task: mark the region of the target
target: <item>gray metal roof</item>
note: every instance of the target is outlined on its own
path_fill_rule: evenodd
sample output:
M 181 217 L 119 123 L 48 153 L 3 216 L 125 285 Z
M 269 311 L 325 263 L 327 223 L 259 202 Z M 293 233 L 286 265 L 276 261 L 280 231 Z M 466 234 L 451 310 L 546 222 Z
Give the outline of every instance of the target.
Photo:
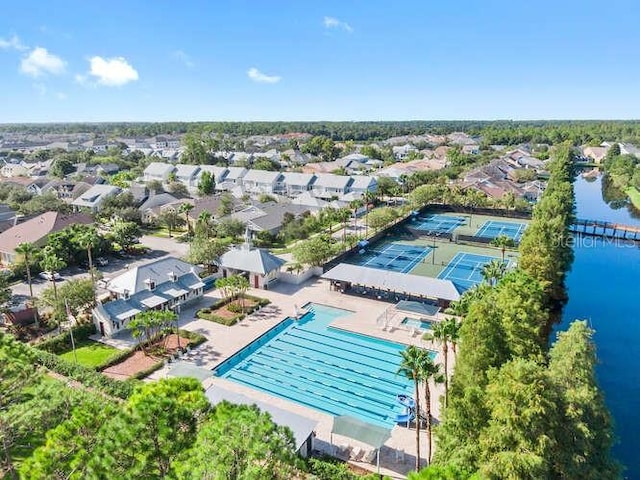
M 193 277 L 198 278 L 196 273 L 202 269 L 193 265 L 173 257 L 166 257 L 146 264 L 137 266 L 114 278 L 107 284 L 107 289 L 114 292 L 123 293 L 126 289 L 131 295 L 148 289 L 145 281 L 150 280 L 154 281 L 158 287 L 162 284 L 171 280 L 170 273 L 174 273 L 180 283 L 185 283 L 196 282 Z
M 294 436 L 296 444 L 296 450 L 299 450 L 315 429 L 317 425 L 317 421 L 276 407 L 266 402 L 258 401 L 252 399 L 244 395 L 223 388 L 217 385 L 213 385 L 207 389 L 205 393 L 210 402 L 214 405 L 226 400 L 231 403 L 241 405 L 256 405 L 261 411 L 269 413 L 273 422 L 277 425 L 288 427 L 292 432 Z
M 93 207 L 107 196 L 114 195 L 120 192 L 120 188 L 111 185 L 95 184 L 72 202 L 72 205 L 88 207 Z
M 272 254 L 265 250 L 255 248 L 249 249 L 244 247 L 232 249 L 221 256 L 220 260 L 220 264 L 223 268 L 227 268 L 254 273 L 258 273 L 263 275 L 280 268 L 286 261 Z
M 162 176 L 167 175 L 175 169 L 173 165 L 161 162 L 152 162 L 145 168 L 144 173 L 146 175 L 152 175 L 156 176 L 157 175 Z
M 309 186 L 316 178 L 314 174 L 309 174 L 293 172 L 283 172 L 284 182 L 286 185 L 305 186 Z
M 243 182 L 253 182 L 258 183 L 271 184 L 279 180 L 282 175 L 280 172 L 262 170 L 250 169 L 243 178 Z
M 192 178 L 196 176 L 200 169 L 200 167 L 196 165 L 184 164 L 177 164 L 175 172 L 176 177 L 183 178 Z
M 314 187 L 332 188 L 339 189 L 345 189 L 352 181 L 351 177 L 347 176 L 343 176 L 327 173 L 318 173 L 316 176 L 316 180 L 314 183 Z
M 430 298 L 457 301 L 461 296 L 452 281 L 376 269 L 342 263 L 322 275 L 322 278 L 375 288 L 399 293 L 403 293 Z

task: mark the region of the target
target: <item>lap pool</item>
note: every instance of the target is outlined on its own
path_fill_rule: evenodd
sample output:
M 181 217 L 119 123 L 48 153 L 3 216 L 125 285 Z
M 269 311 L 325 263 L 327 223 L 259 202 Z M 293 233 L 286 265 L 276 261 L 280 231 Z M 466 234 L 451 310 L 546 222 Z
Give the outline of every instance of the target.
M 318 304 L 308 304 L 306 313 L 298 320 L 289 318 L 263 335 L 215 368 L 215 375 L 332 415 L 350 415 L 373 424 L 388 427 L 395 425 L 395 416 L 405 409 L 396 400 L 396 394 L 413 394 L 413 385 L 411 381 L 396 374 L 401 358 L 399 352 L 405 349 L 405 345 L 340 330 L 329 326 L 336 318 L 348 316 L 352 312 Z

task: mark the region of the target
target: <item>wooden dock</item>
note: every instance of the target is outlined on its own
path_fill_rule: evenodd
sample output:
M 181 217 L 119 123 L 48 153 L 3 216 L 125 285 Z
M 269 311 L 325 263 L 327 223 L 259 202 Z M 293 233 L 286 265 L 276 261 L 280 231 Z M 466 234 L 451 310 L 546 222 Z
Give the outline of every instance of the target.
M 570 228 L 572 232 L 583 235 L 607 238 L 628 240 L 633 241 L 640 241 L 640 226 L 633 226 L 610 222 L 596 220 L 582 219 L 576 219 L 575 223 Z

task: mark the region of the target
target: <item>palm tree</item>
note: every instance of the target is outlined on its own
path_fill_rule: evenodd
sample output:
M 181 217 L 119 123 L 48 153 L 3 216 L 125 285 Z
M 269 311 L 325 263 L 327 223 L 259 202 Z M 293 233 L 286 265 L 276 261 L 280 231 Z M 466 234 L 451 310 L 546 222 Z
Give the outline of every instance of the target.
M 449 335 L 448 341 L 449 340 L 454 357 L 457 353 L 457 343 L 459 342 L 460 336 L 461 321 L 456 318 L 450 318 L 445 321 L 446 322 Z
M 445 406 L 448 406 L 448 344 L 450 340 L 449 335 L 450 328 L 447 325 L 446 321 L 442 321 L 433 324 L 430 331 L 426 332 L 423 336 L 423 339 L 429 341 L 438 341 L 441 345 L 443 355 L 444 371 L 445 397 Z
M 343 231 L 342 240 L 343 243 L 346 243 L 346 231 L 348 222 L 351 217 L 351 213 L 349 209 L 345 208 L 342 208 L 338 210 L 337 215 L 338 219 L 342 222 L 342 227 Z
M 98 245 L 100 238 L 96 230 L 92 227 L 81 234 L 78 239 L 78 244 L 87 251 L 89 269 L 91 277 L 92 282 L 95 286 L 95 276 L 93 262 L 93 257 L 92 252 L 94 248 Z
M 376 196 L 372 191 L 366 190 L 363 197 L 365 204 L 366 208 L 365 215 L 365 237 L 368 237 L 368 224 L 369 204 L 375 200 Z
M 429 382 L 432 381 L 436 384 L 441 383 L 446 379 L 446 375 L 443 375 L 440 369 L 440 365 L 434 362 L 429 351 L 422 350 L 420 355 L 419 376 L 423 382 L 424 386 L 426 422 L 428 449 L 427 453 L 428 465 L 431 461 L 432 451 L 431 398 L 431 392 Z
M 54 294 L 54 298 L 57 304 L 58 300 L 56 278 L 56 274 L 62 269 L 66 267 L 66 264 L 49 245 L 42 250 L 43 256 L 41 262 L 41 267 L 47 272 L 49 272 Z M 58 328 L 60 331 L 60 323 L 58 323 Z
M 33 303 L 33 293 L 31 271 L 31 263 L 35 256 L 36 252 L 36 248 L 32 243 L 28 242 L 23 242 L 18 245 L 15 249 L 16 253 L 23 255 L 25 265 L 30 297 L 31 302 Z M 36 306 L 35 323 L 37 329 L 39 326 L 39 320 Z
M 506 263 L 494 259 L 490 262 L 484 265 L 481 272 L 483 279 L 492 286 L 495 286 L 499 280 L 503 277 L 506 272 Z
M 188 234 L 191 235 L 192 231 L 190 220 L 190 216 L 189 215 L 190 211 L 194 209 L 194 205 L 190 203 L 184 202 L 186 203 L 182 203 L 179 207 L 179 212 L 184 214 L 185 216 L 185 221 L 187 226 Z
M 398 369 L 397 373 L 409 379 L 413 380 L 415 389 L 415 404 L 416 412 L 420 413 L 419 388 L 422 359 L 422 350 L 411 344 L 407 349 L 401 352 L 402 360 Z M 416 415 L 416 457 L 415 470 L 419 472 L 420 466 L 420 428 L 419 415 Z
M 501 248 L 502 260 L 504 263 L 505 257 L 506 248 L 512 248 L 516 246 L 515 241 L 511 238 L 505 235 L 500 235 L 491 241 L 491 245 Z

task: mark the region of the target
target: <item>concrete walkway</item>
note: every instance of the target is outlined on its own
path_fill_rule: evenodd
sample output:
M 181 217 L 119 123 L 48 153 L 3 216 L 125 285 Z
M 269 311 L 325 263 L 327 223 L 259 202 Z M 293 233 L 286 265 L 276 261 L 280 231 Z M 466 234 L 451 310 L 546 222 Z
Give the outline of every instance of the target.
M 256 338 L 288 317 L 295 315 L 296 308 L 300 309 L 310 301 L 352 311 L 352 315 L 335 321 L 333 325 L 339 328 L 408 345 L 413 344 L 436 351 L 436 362 L 442 363 L 442 355 L 438 346 L 422 340 L 421 336 L 405 329 L 382 330 L 378 322 L 390 304 L 376 300 L 343 294 L 329 289 L 329 282 L 314 277 L 300 286 L 280 283 L 270 290 L 250 290 L 248 294 L 269 299 L 272 303 L 233 326 L 229 327 L 212 322 L 195 318 L 197 309 L 210 305 L 221 297 L 217 291 L 208 292 L 201 300 L 185 309 L 180 316 L 180 327 L 204 335 L 208 340 L 202 345 L 183 355 L 181 359 L 203 368 L 211 369 L 234 354 Z M 313 409 L 250 388 L 222 378 L 212 377 L 203 382 L 205 387 L 219 385 L 225 388 L 274 405 L 285 410 L 317 420 L 318 424 L 315 441 L 316 448 L 327 452 L 331 450 L 331 431 L 333 417 Z M 381 451 L 381 473 L 396 478 L 403 478 L 415 465 L 415 429 L 397 426 L 392 429 L 392 436 Z M 440 412 L 439 397 L 444 394 L 442 385 L 432 385 L 433 399 L 432 412 L 437 421 Z M 334 443 L 370 450 L 368 446 L 360 444 L 352 439 L 335 437 Z M 150 375 L 152 380 L 167 377 L 170 365 Z M 422 463 L 426 464 L 426 433 L 422 433 Z M 359 466 L 375 471 L 375 465 L 355 462 Z M 450 370 L 454 362 L 451 353 L 449 358 Z

